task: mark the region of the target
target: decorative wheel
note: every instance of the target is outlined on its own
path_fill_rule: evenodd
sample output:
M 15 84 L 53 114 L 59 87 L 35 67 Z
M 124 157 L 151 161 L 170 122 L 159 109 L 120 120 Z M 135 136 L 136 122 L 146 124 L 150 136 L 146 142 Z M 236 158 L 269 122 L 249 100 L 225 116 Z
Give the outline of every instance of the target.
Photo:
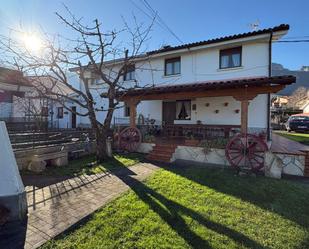
M 136 151 L 141 142 L 142 136 L 141 138 L 141 133 L 139 130 L 139 129 L 133 127 L 129 127 L 120 132 L 119 137 L 119 148 L 123 150 L 131 152 Z
M 226 147 L 225 154 L 231 166 L 240 169 L 248 169 L 254 171 L 258 171 L 264 167 L 264 154 L 268 149 L 266 143 L 259 137 L 255 135 L 251 134 L 238 134 L 230 140 Z

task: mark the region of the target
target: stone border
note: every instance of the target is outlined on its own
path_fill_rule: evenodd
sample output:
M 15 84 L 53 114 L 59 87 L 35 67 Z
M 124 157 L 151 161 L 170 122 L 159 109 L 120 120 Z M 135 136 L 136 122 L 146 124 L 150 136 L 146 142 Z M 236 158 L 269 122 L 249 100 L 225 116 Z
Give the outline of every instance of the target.
M 170 162 L 180 161 L 196 163 L 199 165 L 207 163 L 208 164 L 228 166 L 230 165 L 225 155 L 225 149 L 206 149 L 202 147 L 196 146 L 192 146 L 178 145 L 173 154 Z M 309 177 L 309 151 L 306 155 L 306 152 L 294 153 L 280 153 L 268 151 L 273 156 L 269 157 L 270 162 L 265 162 L 266 167 L 270 170 L 272 167 L 274 157 L 278 163 L 280 160 L 280 172 L 277 174 L 284 174 L 298 176 L 304 176 Z M 142 143 L 137 151 L 143 153 L 149 153 L 153 148 L 156 145 L 152 143 Z

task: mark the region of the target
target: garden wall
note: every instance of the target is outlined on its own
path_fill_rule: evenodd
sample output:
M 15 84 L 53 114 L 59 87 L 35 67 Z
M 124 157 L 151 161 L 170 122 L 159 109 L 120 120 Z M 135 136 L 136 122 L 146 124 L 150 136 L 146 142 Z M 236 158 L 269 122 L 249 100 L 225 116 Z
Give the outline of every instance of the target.
M 198 164 L 205 163 L 218 165 L 226 167 L 230 165 L 225 155 L 225 149 L 211 149 L 202 147 L 188 146 L 178 145 L 171 159 L 171 163 L 177 160 L 189 161 L 194 162 Z M 309 168 L 309 158 L 305 153 L 293 154 L 273 153 L 269 151 L 271 155 L 270 159 L 265 159 L 265 165 L 267 165 L 267 168 L 273 168 L 276 161 L 276 167 L 280 167 L 280 176 L 281 173 L 289 175 L 302 176 L 309 176 L 306 172 L 306 164 L 308 164 L 308 170 Z M 155 144 L 146 143 L 142 143 L 139 147 L 137 151 L 141 153 L 148 153 L 154 148 Z

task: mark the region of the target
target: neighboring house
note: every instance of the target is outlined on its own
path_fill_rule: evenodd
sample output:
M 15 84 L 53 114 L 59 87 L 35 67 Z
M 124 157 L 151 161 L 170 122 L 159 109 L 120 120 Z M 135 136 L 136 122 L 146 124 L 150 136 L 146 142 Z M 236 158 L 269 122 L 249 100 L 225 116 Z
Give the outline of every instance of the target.
M 128 93 L 123 101 L 127 103 L 124 108 L 116 110 L 114 114 L 115 122 L 119 121 L 129 123 L 130 114 L 152 119 L 159 125 L 175 124 L 195 124 L 199 123 L 216 126 L 230 126 L 241 127 L 241 96 L 236 96 L 236 89 L 240 89 L 239 94 L 247 94 L 243 89 L 251 86 L 256 90 L 256 94 L 251 93 L 248 109 L 248 127 L 253 132 L 269 132 L 270 101 L 267 94 L 276 92 L 279 88 L 283 89 L 285 84 L 289 84 L 295 81 L 295 77 L 280 77 L 268 78 L 271 74 L 271 44 L 287 33 L 289 29 L 289 25 L 281 25 L 276 27 L 257 31 L 234 35 L 172 47 L 166 46 L 158 50 L 152 51 L 136 58 L 134 65 L 122 79 L 129 85 L 153 86 L 143 90 L 139 90 Z M 77 126 L 90 126 L 88 117 L 81 117 Z M 135 114 L 134 105 L 129 106 L 130 99 L 140 100 Z M 93 93 L 97 93 L 95 89 L 102 86 L 97 85 L 101 81 L 93 79 L 92 83 Z M 101 111 L 98 115 L 98 120 L 103 120 L 105 113 Z M 98 107 L 107 105 L 104 101 L 98 99 Z M 122 59 L 112 63 L 113 66 L 117 65 L 121 66 Z M 188 94 L 195 91 L 196 93 L 208 90 L 207 94 Z M 163 96 L 163 92 L 171 94 Z M 106 67 L 109 65 L 107 61 Z
M 53 86 L 52 82 L 49 77 L 43 76 L 32 76 L 28 78 L 35 87 L 33 92 L 27 95 L 27 99 L 25 103 L 21 103 L 21 109 L 23 109 L 27 116 L 40 116 L 46 118 L 49 128 L 76 128 L 76 122 L 78 121 L 78 117 L 73 113 L 70 112 L 61 104 L 62 100 L 60 99 L 56 99 L 53 95 L 49 96 L 41 96 L 38 90 L 43 84 L 44 87 L 52 89 L 52 92 L 70 96 L 74 95 L 72 90 L 60 83 Z M 77 107 L 72 103 L 66 101 L 66 105 L 74 110 Z M 74 77 L 70 76 L 71 84 L 76 85 L 76 76 L 74 73 Z
M 8 68 L 0 67 L 0 120 L 4 120 L 8 123 L 14 123 L 23 122 L 25 116 L 21 113 L 19 109 L 16 105 L 17 99 L 24 98 L 26 93 L 31 92 L 32 88 L 27 78 L 23 76 L 23 73 L 19 71 L 10 69 Z
M 309 113 L 309 98 L 306 102 L 301 108 L 304 114 L 305 113 Z
M 288 105 L 289 101 L 289 96 L 284 96 L 277 95 L 273 96 L 273 99 L 271 105 L 272 109 L 286 109 Z

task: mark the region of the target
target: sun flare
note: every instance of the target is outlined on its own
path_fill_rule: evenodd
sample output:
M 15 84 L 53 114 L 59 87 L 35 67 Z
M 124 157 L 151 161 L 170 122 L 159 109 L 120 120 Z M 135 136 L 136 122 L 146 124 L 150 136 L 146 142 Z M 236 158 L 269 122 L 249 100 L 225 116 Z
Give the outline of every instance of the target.
M 33 34 L 26 34 L 23 39 L 24 41 L 25 46 L 27 49 L 36 52 L 34 51 L 39 51 L 42 47 L 42 43 L 41 39 L 37 36 Z

